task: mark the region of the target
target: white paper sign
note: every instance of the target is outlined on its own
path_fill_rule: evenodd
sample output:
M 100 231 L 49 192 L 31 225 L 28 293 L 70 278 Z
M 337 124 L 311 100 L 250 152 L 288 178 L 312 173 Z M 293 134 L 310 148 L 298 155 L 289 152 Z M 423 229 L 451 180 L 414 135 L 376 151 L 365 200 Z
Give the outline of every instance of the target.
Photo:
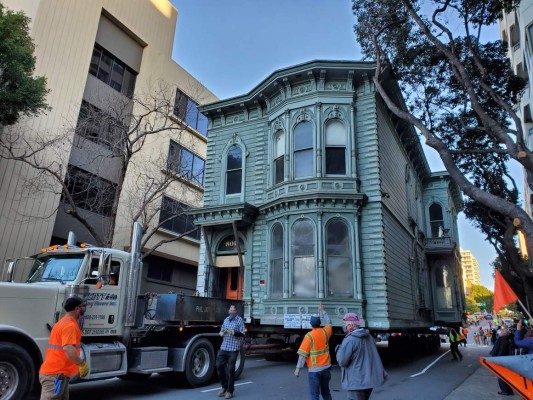
M 310 329 L 312 328 L 310 324 L 310 320 L 312 315 L 310 314 L 302 314 L 302 324 L 301 324 L 303 329 Z
M 300 329 L 301 327 L 301 315 L 299 314 L 284 314 L 284 328 L 295 329 Z

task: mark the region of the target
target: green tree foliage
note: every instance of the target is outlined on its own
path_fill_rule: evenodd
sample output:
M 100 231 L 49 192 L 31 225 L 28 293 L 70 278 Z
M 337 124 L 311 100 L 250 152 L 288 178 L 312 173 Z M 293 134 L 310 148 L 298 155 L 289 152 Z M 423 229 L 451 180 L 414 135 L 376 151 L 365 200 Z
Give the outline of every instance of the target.
M 520 297 L 533 298 L 533 275 L 531 267 L 522 258 L 516 248 L 515 239 L 517 229 L 521 229 L 527 240 L 529 254 L 533 254 L 533 220 L 520 205 L 517 185 L 508 173 L 508 161 L 518 161 L 527 171 L 533 185 L 533 153 L 527 148 L 520 120 L 513 108 L 523 92 L 526 82 L 512 73 L 509 61 L 506 57 L 507 43 L 482 41 L 484 29 L 495 24 L 502 11 L 510 11 L 519 4 L 519 0 L 353 0 L 353 10 L 357 20 L 355 32 L 365 57 L 376 61 L 376 70 L 373 81 L 383 101 L 396 116 L 415 126 L 429 146 L 436 150 L 450 176 L 466 195 L 465 214 L 486 236 L 499 254 L 499 269 Z M 395 78 L 405 98 L 398 97 L 396 88 L 385 84 L 385 78 Z
M 480 310 L 480 308 L 479 305 L 478 307 L 474 298 L 470 296 L 466 296 L 465 298 L 466 302 L 466 311 L 471 314 Z
M 19 118 L 24 115 L 30 116 L 39 114 L 48 109 L 46 102 L 47 89 L 46 88 L 46 77 L 33 77 L 35 62 L 33 41 L 29 35 L 29 18 L 20 12 L 14 12 L 7 10 L 0 3 L 0 126 L 12 125 L 16 123 Z
M 481 285 L 472 285 L 472 292 L 471 296 L 476 303 L 483 303 L 486 305 L 482 308 L 489 312 L 493 310 L 494 299 L 494 295 L 492 291 Z

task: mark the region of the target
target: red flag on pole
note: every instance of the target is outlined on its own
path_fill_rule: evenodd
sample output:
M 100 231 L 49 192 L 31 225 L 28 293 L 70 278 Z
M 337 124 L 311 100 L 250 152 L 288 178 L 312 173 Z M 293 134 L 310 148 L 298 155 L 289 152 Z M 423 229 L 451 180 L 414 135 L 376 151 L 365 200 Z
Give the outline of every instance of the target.
M 498 313 L 500 309 L 506 305 L 518 300 L 518 296 L 514 292 L 498 270 L 496 268 L 495 273 L 495 280 L 494 303 L 494 312 Z

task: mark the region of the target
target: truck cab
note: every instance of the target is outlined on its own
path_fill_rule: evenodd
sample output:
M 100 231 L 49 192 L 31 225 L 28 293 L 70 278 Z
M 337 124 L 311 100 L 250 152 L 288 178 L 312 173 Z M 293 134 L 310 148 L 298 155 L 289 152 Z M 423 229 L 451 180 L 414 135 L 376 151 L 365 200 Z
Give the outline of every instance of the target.
M 51 328 L 64 314 L 63 305 L 68 296 L 76 295 L 85 299 L 87 306 L 84 316 L 78 320 L 82 333 L 81 357 L 86 360 L 90 371 L 84 380 L 100 379 L 114 377 L 148 377 L 153 373 L 183 373 L 191 386 L 202 386 L 210 381 L 215 369 L 215 349 L 221 344 L 220 327 L 230 305 L 236 304 L 242 315 L 243 302 L 177 294 L 139 293 L 142 268 L 140 245 L 143 229 L 135 223 L 130 253 L 114 249 L 74 244 L 44 248 L 40 254 L 23 259 L 32 263 L 27 273 L 21 274 L 17 260 L 8 260 L 1 275 L 0 290 L 0 400 L 17 400 L 27 398 L 28 391 L 37 384 L 37 373 L 44 357 Z M 241 352 L 236 364 L 236 376 L 240 375 L 244 366 L 244 357 Z M 69 381 L 75 383 L 81 381 L 78 376 Z M 15 276 L 22 277 L 22 282 L 15 282 Z

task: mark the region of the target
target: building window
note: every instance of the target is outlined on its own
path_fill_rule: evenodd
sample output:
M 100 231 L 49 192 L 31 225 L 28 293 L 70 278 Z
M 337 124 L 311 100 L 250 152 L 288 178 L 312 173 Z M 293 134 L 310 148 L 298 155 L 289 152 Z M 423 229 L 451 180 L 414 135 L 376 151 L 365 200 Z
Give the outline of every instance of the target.
M 328 297 L 344 298 L 353 297 L 353 273 L 349 232 L 347 224 L 343 221 L 339 220 L 332 220 L 326 226 L 326 240 L 327 270 L 326 272 Z
M 172 268 L 167 265 L 156 264 L 150 264 L 148 270 L 147 274 L 147 278 L 152 279 L 168 282 L 172 282 Z
M 285 167 L 284 169 L 285 157 L 285 136 L 283 131 L 278 131 L 275 136 L 274 166 L 274 184 L 280 183 L 284 181 L 284 175 Z
M 292 232 L 293 281 L 293 296 L 304 298 L 316 298 L 316 282 L 315 251 L 315 243 L 314 226 L 310 220 L 299 220 L 293 225 Z
M 226 195 L 241 193 L 242 179 L 242 150 L 238 145 L 233 145 L 229 150 L 227 155 L 226 170 Z
M 332 120 L 327 123 L 326 128 L 326 146 L 325 151 L 326 173 L 328 175 L 346 175 L 346 134 L 344 126 L 339 120 Z
M 443 217 L 442 208 L 439 204 L 433 203 L 429 208 L 429 212 L 431 232 L 431 237 L 442 237 L 444 234 L 444 230 Z
M 174 109 L 174 115 L 183 121 L 189 126 L 193 128 L 204 136 L 207 137 L 208 120 L 206 116 L 199 112 L 197 103 L 193 101 L 186 95 L 177 88 Z
M 92 55 L 89 73 L 108 85 L 117 91 L 130 98 L 133 96 L 135 86 L 136 72 L 127 66 L 110 53 L 97 44 L 95 44 Z
M 111 216 L 113 204 L 115 198 L 117 185 L 109 181 L 87 171 L 81 169 L 70 164 L 68 167 L 65 183 L 68 189 L 68 194 L 72 199 L 76 207 L 104 216 Z M 65 193 L 63 193 L 61 201 L 68 204 Z
M 121 151 L 125 142 L 126 129 L 119 120 L 115 119 L 100 109 L 85 101 L 82 101 L 78 118 L 76 129 L 76 133 L 82 137 L 117 152 Z
M 284 239 L 282 224 L 276 224 L 272 230 L 270 258 L 270 280 L 269 284 L 270 288 L 270 298 L 281 298 L 283 294 L 283 265 L 284 261 L 283 256 L 283 247 Z
M 189 216 L 184 213 L 189 207 L 181 203 L 166 196 L 163 196 L 160 214 L 159 223 L 161 227 L 180 235 L 183 234 L 188 237 L 193 239 L 200 240 L 200 229 L 194 224 L 192 216 Z
M 453 307 L 452 298 L 452 278 L 450 270 L 447 265 L 440 265 L 435 268 L 436 280 L 436 285 L 437 309 L 450 309 Z
M 204 181 L 204 176 L 205 160 L 171 140 L 169 147 L 169 154 L 167 164 L 167 168 L 177 174 L 181 177 L 203 187 Z
M 297 125 L 294 130 L 294 178 L 300 178 L 313 176 L 313 136 L 312 123 L 309 121 L 304 121 Z

